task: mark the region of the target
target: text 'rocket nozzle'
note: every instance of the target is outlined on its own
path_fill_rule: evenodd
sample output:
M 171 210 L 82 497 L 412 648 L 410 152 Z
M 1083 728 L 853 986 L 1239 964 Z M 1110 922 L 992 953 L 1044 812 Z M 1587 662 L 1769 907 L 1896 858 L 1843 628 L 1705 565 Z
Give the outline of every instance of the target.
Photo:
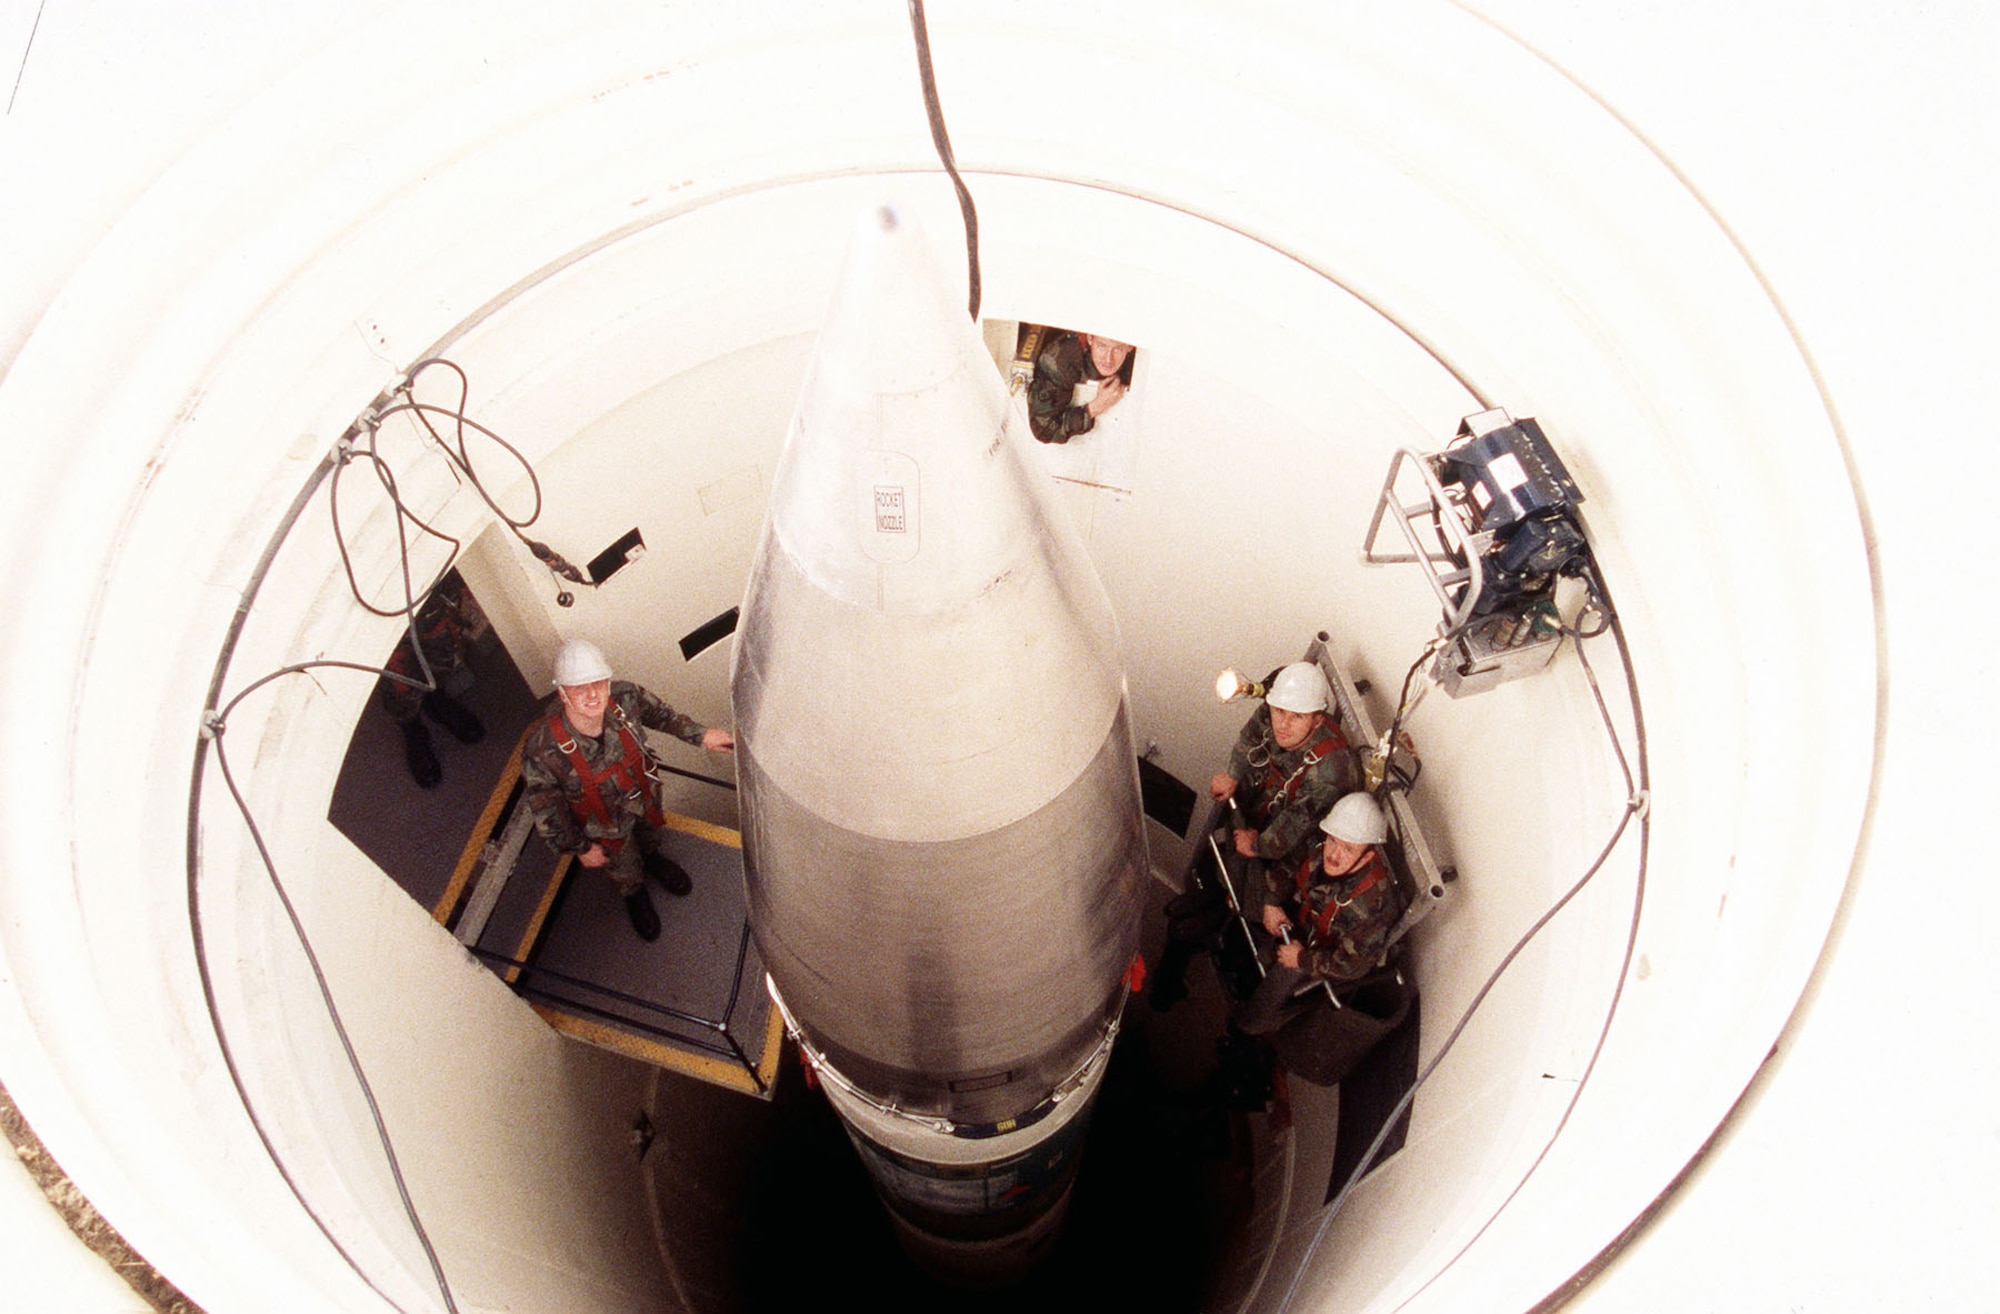
M 747 592 L 732 671 L 752 926 L 782 1001 L 849 1098 L 995 1136 L 1045 1117 L 1101 1055 L 1122 1000 L 1122 974 L 1135 949 L 1143 846 L 1135 763 L 1110 603 L 1034 462 L 1026 423 L 921 233 L 908 217 L 885 207 L 860 221 L 773 480 L 769 518 Z

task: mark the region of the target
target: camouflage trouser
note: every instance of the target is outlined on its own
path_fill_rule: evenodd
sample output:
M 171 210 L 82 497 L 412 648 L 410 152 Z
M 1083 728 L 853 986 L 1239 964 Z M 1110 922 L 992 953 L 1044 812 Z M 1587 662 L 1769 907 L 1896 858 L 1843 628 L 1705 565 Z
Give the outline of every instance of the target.
M 620 897 L 630 896 L 641 888 L 645 877 L 644 860 L 648 854 L 666 856 L 666 832 L 642 822 L 636 822 L 632 830 L 623 840 L 601 839 L 597 841 L 610 855 L 611 861 L 599 870 L 608 875 Z

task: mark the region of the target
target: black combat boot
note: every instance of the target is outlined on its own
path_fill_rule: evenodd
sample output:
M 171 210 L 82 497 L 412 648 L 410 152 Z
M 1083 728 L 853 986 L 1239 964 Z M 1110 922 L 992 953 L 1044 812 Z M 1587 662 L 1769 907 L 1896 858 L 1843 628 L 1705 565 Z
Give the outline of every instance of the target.
M 434 788 L 441 780 L 442 770 L 434 751 L 427 727 L 419 720 L 413 719 L 399 723 L 405 742 L 405 758 L 409 771 L 417 784 L 424 789 Z
M 672 858 L 663 854 L 647 853 L 644 857 L 644 867 L 647 873 L 659 881 L 670 894 L 685 897 L 691 890 L 691 878 L 682 866 Z
M 425 715 L 442 726 L 458 741 L 467 745 L 481 742 L 486 732 L 483 723 L 471 709 L 441 690 L 434 690 L 425 694 L 422 701 L 422 708 Z
M 651 942 L 657 940 L 661 931 L 660 919 L 646 889 L 643 885 L 624 897 L 624 905 L 634 930 L 643 941 Z

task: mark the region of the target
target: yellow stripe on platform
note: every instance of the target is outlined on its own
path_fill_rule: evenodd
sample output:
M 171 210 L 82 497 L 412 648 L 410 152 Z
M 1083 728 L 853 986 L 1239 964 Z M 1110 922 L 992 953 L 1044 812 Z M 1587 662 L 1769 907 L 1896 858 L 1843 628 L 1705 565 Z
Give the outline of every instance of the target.
M 742 846 L 740 832 L 731 829 L 666 811 L 663 815 L 666 828 L 682 832 L 724 846 L 740 850 Z
M 582 1018 L 538 1002 L 530 1005 L 555 1030 L 589 1044 L 617 1052 L 665 1069 L 674 1070 L 710 1083 L 752 1095 L 768 1093 L 776 1073 L 780 1053 L 776 1032 L 781 1023 L 775 1008 L 770 1008 L 763 1055 L 759 1056 L 758 1075 L 765 1085 L 760 1093 L 756 1081 L 741 1065 L 729 1060 L 694 1052 L 592 1019 Z
M 452 876 L 433 910 L 434 919 L 442 925 L 446 925 L 477 865 L 481 854 L 492 836 L 500 814 L 519 774 L 522 750 L 527 736 L 535 724 L 531 721 L 522 731 L 479 818 L 468 837 Z
M 767 1022 L 763 1050 L 758 1065 L 758 1075 L 767 1093 L 771 1090 L 775 1081 L 782 1051 L 783 1023 L 782 1016 L 774 1001 L 767 999 Z
M 512 957 L 517 962 L 528 962 L 573 862 L 573 855 L 563 853 L 558 858 L 536 910 L 527 925 Z M 520 976 L 520 969 L 510 966 L 502 978 L 511 985 Z

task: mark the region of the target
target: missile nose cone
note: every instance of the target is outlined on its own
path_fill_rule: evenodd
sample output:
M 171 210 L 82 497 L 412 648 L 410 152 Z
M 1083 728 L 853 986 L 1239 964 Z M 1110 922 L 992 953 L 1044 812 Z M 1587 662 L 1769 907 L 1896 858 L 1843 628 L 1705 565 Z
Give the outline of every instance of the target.
M 1100 747 L 1124 697 L 1111 610 L 1093 570 L 1032 460 L 1026 422 L 920 229 L 894 208 L 880 207 L 859 221 L 774 479 L 767 532 L 753 574 L 736 651 L 737 719 L 749 758 L 834 821 L 871 836 L 931 841 L 961 838 L 1017 819 L 1058 794 Z M 842 724 L 843 754 L 827 753 L 823 734 Z
M 855 224 L 846 260 L 821 337 L 821 368 L 841 371 L 846 386 L 878 394 L 904 394 L 939 383 L 958 367 L 969 321 L 960 295 L 955 301 L 946 270 L 922 231 L 895 206 L 886 203 L 864 213 Z
M 1043 1100 L 1095 1051 L 1122 997 L 1119 982 L 1134 950 L 1143 843 L 1135 766 L 1111 605 L 1035 460 L 1027 422 L 930 246 L 907 214 L 882 206 L 860 217 L 773 481 L 767 528 L 746 590 L 732 670 L 751 920 L 774 981 L 803 1028 L 852 1079 L 896 1103 L 974 1122 L 1003 1121 Z
M 818 589 L 845 603 L 890 611 L 937 611 L 989 588 L 1035 538 L 1023 525 L 1054 522 L 1041 481 L 1030 479 L 1022 453 L 1025 431 L 1010 439 L 1010 402 L 977 330 L 954 299 L 948 276 L 920 228 L 891 206 L 869 210 L 857 223 L 774 481 L 770 506 L 770 533 Z

